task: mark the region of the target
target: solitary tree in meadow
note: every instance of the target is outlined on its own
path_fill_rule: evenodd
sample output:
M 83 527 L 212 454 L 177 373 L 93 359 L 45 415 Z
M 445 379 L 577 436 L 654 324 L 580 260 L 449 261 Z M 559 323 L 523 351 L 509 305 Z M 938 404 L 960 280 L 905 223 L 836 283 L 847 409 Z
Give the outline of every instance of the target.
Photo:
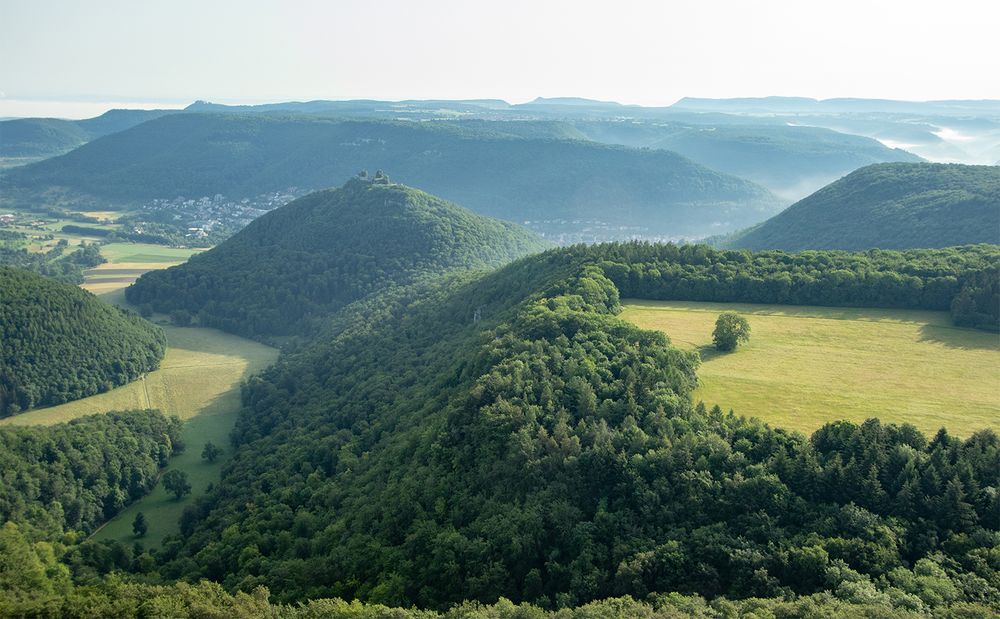
M 747 320 L 741 315 L 733 311 L 727 311 L 719 315 L 713 333 L 713 341 L 717 349 L 721 351 L 730 351 L 735 350 L 738 344 L 748 342 L 750 333 L 750 326 Z
M 132 526 L 133 532 L 136 537 L 144 537 L 148 530 L 148 526 L 143 512 L 138 512 L 133 522 Z
M 172 492 L 178 500 L 183 496 L 191 492 L 191 486 L 185 473 L 176 469 L 173 469 L 166 472 L 163 476 L 162 480 L 164 487 L 167 491 Z
M 210 463 L 214 463 L 218 457 L 218 456 L 222 454 L 222 449 L 218 447 L 210 441 L 206 442 L 202 452 L 201 457 Z

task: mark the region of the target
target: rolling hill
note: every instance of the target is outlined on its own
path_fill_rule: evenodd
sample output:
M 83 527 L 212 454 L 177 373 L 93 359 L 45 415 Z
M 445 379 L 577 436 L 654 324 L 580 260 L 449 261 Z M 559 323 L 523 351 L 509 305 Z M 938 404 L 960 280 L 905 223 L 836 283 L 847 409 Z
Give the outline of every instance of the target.
M 35 158 L 64 153 L 88 141 L 89 137 L 88 133 L 72 121 L 57 119 L 34 118 L 0 121 L 0 157 L 25 158 Z
M 589 138 L 601 142 L 674 151 L 712 169 L 744 178 L 760 184 L 790 201 L 799 199 L 841 176 L 866 165 L 883 162 L 921 162 L 920 157 L 899 149 L 892 149 L 873 139 L 817 127 L 791 125 L 783 122 L 741 121 L 735 117 L 722 120 L 713 117 L 685 122 L 576 122 L 571 125 Z
M 756 249 L 770 248 L 797 251 L 811 249 L 928 248 L 977 243 L 1000 243 L 1000 168 L 989 166 L 968 166 L 955 164 L 893 163 L 865 167 L 825 187 L 763 223 L 724 242 L 726 246 Z
M 8 193 L 60 187 L 108 201 L 129 204 L 155 198 L 195 197 L 221 194 L 234 199 L 290 188 L 319 189 L 355 174 L 359 169 L 385 169 L 397 180 L 457 202 L 479 213 L 516 222 L 566 220 L 582 226 L 599 221 L 608 229 L 623 226 L 646 230 L 648 235 L 694 236 L 724 232 L 751 225 L 778 211 L 782 203 L 767 190 L 746 180 L 715 172 L 674 153 L 604 145 L 581 140 L 520 138 L 436 123 L 352 121 L 296 116 L 186 113 L 169 115 L 94 141 L 66 155 L 8 171 L 1 180 Z
M 486 218 L 418 190 L 399 185 L 353 179 L 340 188 L 316 192 L 266 214 L 218 247 L 191 258 L 187 263 L 166 270 L 147 273 L 125 292 L 130 303 L 151 305 L 158 311 L 186 310 L 198 316 L 201 324 L 248 336 L 285 335 L 302 332 L 346 304 L 379 290 L 408 283 L 429 274 L 497 266 L 546 247 L 546 243 L 531 233 L 515 225 Z
M 0 330 L 3 336 L 0 351 L 0 416 L 7 416 L 33 407 L 57 404 L 102 392 L 126 383 L 157 367 L 164 353 L 166 343 L 162 330 L 134 314 L 103 303 L 93 295 L 72 285 L 57 282 L 27 271 L 0 266 Z
M 166 110 L 122 110 L 109 111 L 97 117 L 83 120 L 69 120 L 49 118 L 25 118 L 0 121 L 0 158 L 14 158 L 35 159 L 49 157 L 65 153 L 95 138 L 126 129 L 146 121 L 171 112 Z

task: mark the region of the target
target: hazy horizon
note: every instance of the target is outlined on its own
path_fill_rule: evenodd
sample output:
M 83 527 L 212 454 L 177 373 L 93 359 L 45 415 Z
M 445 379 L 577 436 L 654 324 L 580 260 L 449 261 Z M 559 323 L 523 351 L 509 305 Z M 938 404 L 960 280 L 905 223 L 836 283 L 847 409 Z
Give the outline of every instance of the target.
M 0 116 L 90 117 L 113 104 L 119 107 L 182 107 L 198 99 L 227 103 L 364 99 L 501 99 L 518 103 L 541 97 L 571 96 L 641 105 L 669 105 L 684 96 L 714 98 L 781 96 L 869 98 L 917 101 L 948 99 L 1000 99 L 1000 83 L 982 77 L 998 73 L 992 30 L 1000 20 L 1000 6 L 957 0 L 943 13 L 936 3 L 891 1 L 871 4 L 857 0 L 804 4 L 788 0 L 655 3 L 632 0 L 611 6 L 593 2 L 512 2 L 499 6 L 483 6 L 449 0 L 416 4 L 396 0 L 282 3 L 269 0 L 204 4 L 192 1 L 134 3 L 117 0 L 90 5 L 61 0 L 19 3 L 0 1 L 0 52 L 7 60 L 0 68 Z

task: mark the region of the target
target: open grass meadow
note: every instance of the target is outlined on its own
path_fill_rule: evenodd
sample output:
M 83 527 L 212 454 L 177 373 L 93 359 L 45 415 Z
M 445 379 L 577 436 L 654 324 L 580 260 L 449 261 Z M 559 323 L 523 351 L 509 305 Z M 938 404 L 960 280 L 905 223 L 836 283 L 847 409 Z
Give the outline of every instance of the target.
M 964 437 L 983 427 L 1000 428 L 1000 338 L 997 334 L 953 327 L 946 312 L 626 300 L 622 317 L 643 328 L 661 330 L 680 348 L 700 351 L 702 362 L 695 399 L 749 416 L 756 416 L 774 425 L 809 433 L 829 421 L 844 419 L 859 422 L 874 416 L 885 422 L 909 422 L 929 435 L 944 425 L 951 433 Z M 731 353 L 718 353 L 712 345 L 712 333 L 717 315 L 726 309 L 741 312 L 751 324 L 750 342 Z
M 102 394 L 52 407 L 34 410 L 0 420 L 0 424 L 46 425 L 68 421 L 80 416 L 117 410 L 153 408 L 185 420 L 183 435 L 187 450 L 171 459 L 167 469 L 177 468 L 187 473 L 193 492 L 179 502 L 157 485 L 151 494 L 136 502 L 94 534 L 95 539 L 116 539 L 130 544 L 135 541 L 131 526 L 136 513 L 141 510 L 147 519 L 148 533 L 141 541 L 148 546 L 159 544 L 163 537 L 178 530 L 179 519 L 184 507 L 195 497 L 203 493 L 208 485 L 218 480 L 224 463 L 231 455 L 228 436 L 235 422 L 240 405 L 240 381 L 274 363 L 278 354 L 277 349 L 213 329 L 175 327 L 167 324 L 164 316 L 153 316 L 154 321 L 162 326 L 167 336 L 168 347 L 160 368 L 141 379 Z M 193 251 L 149 245 L 123 243 L 102 246 L 102 252 L 110 262 L 87 272 L 84 287 L 109 303 L 125 305 L 124 288 L 145 271 L 182 263 Z M 208 440 L 225 450 L 215 463 L 209 464 L 199 457 Z

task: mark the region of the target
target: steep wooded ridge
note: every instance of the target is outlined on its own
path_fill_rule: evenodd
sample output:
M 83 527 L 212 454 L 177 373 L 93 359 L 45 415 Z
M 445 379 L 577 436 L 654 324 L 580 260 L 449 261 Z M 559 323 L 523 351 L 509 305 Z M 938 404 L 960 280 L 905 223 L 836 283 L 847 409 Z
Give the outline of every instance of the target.
M 1000 168 L 993 166 L 970 166 L 953 164 L 906 163 L 868 165 L 825 187 L 757 226 L 726 241 L 726 246 L 756 249 L 781 249 L 793 251 L 812 249 L 927 248 L 976 243 L 1000 243 Z
M 131 312 L 119 309 L 74 286 L 51 280 L 30 272 L 0 265 L 0 332 L 2 339 L 0 350 L 0 416 L 7 416 L 33 407 L 57 404 L 102 392 L 126 383 L 157 367 L 165 351 L 166 340 L 162 330 Z
M 169 578 L 207 577 L 235 590 L 267 585 L 278 602 L 331 596 L 442 609 L 468 599 L 492 601 L 501 596 L 550 608 L 614 596 L 673 591 L 712 597 L 770 597 L 827 592 L 827 599 L 918 612 L 965 603 L 984 615 L 1000 608 L 1000 574 L 991 554 L 998 538 L 1000 439 L 988 429 L 961 440 L 942 430 L 930 441 L 910 425 L 831 423 L 808 438 L 691 403 L 698 357 L 673 348 L 663 334 L 643 331 L 616 318 L 622 286 L 634 295 L 681 279 L 695 290 L 724 289 L 740 279 L 765 301 L 787 292 L 775 281 L 788 269 L 797 280 L 824 265 L 842 274 L 811 289 L 869 304 L 924 302 L 911 291 L 929 289 L 946 304 L 969 273 L 998 263 L 1000 248 L 980 247 L 921 252 L 766 254 L 714 251 L 702 246 L 628 244 L 551 250 L 477 278 L 468 272 L 367 298 L 343 309 L 311 345 L 291 352 L 247 387 L 235 436 L 237 451 L 216 490 L 183 517 L 181 537 L 165 545 L 159 572 Z M 893 276 L 907 285 L 884 291 Z
M 156 483 L 160 468 L 166 465 L 169 457 L 183 449 L 180 420 L 176 417 L 168 418 L 158 411 L 144 410 L 93 415 L 46 427 L 0 427 L 0 521 L 17 523 L 33 532 L 55 538 L 69 531 L 89 533 L 118 513 L 127 505 L 148 493 Z
M 303 116 L 285 117 L 187 113 L 169 115 L 89 143 L 66 155 L 8 171 L 2 179 L 8 192 L 35 191 L 56 187 L 125 204 L 155 198 L 194 197 L 221 194 L 236 199 L 289 188 L 319 189 L 364 169 L 385 169 L 399 181 L 459 203 L 476 212 L 513 221 L 590 219 L 618 225 L 641 226 L 656 234 L 694 235 L 731 230 L 763 220 L 783 205 L 771 192 L 751 182 L 711 170 L 675 153 L 600 144 L 583 140 L 522 138 L 503 133 L 503 128 L 484 132 L 445 123 L 346 121 Z
M 151 304 L 155 310 L 165 312 L 182 309 L 197 315 L 200 323 L 247 336 L 284 335 L 306 332 L 313 324 L 343 306 L 377 290 L 409 283 L 420 277 L 460 269 L 496 267 L 527 254 L 543 250 L 549 245 L 531 232 L 512 224 L 487 218 L 413 188 L 372 180 L 352 179 L 341 188 L 315 192 L 263 216 L 220 246 L 191 258 L 187 263 L 166 270 L 147 273 L 125 292 L 128 300 L 136 305 Z

